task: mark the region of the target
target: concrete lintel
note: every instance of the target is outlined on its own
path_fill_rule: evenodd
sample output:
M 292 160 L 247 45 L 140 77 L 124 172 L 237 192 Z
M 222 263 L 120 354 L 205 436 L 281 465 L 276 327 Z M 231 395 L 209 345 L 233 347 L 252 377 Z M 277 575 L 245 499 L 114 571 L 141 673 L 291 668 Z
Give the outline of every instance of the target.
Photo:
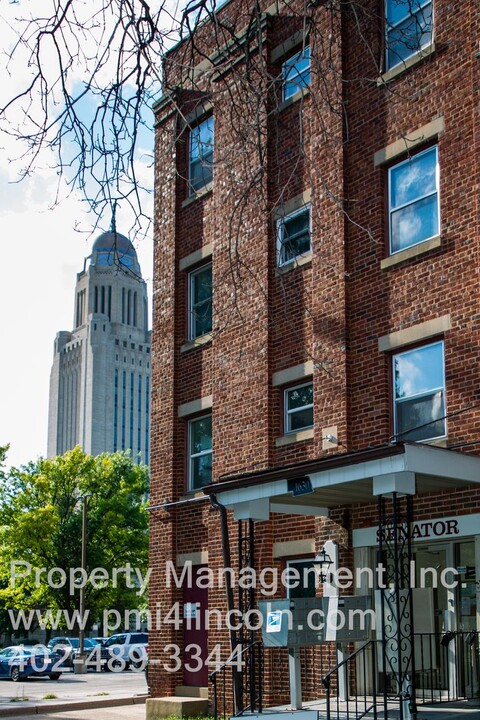
M 197 250 L 184 257 L 180 259 L 179 264 L 179 269 L 182 271 L 187 269 L 203 261 L 208 259 L 212 257 L 213 251 L 213 247 L 212 243 L 208 243 Z
M 269 498 L 260 498 L 258 499 L 239 503 L 234 506 L 234 520 L 244 520 L 248 519 L 257 520 L 268 520 L 270 516 L 270 502 Z
M 378 348 L 379 352 L 386 352 L 440 335 L 451 329 L 451 322 L 450 315 L 448 314 L 443 316 L 411 326 L 411 327 L 396 331 L 378 338 Z
M 302 555 L 315 554 L 315 538 L 306 538 L 304 539 L 280 542 L 273 542 L 273 558 L 275 559 L 285 557 L 290 557 Z
M 281 203 L 274 208 L 273 215 L 274 221 L 284 217 L 309 204 L 312 198 L 312 189 L 308 188 L 302 193 L 286 201 Z
M 443 133 L 445 129 L 444 117 L 440 116 L 421 127 L 417 130 L 388 145 L 374 154 L 374 167 L 380 166 L 411 150 Z
M 302 380 L 312 375 L 313 375 L 314 367 L 313 361 L 310 360 L 305 362 L 278 372 L 273 373 L 272 378 L 272 385 L 276 387 L 288 384 L 297 380 Z
M 212 408 L 213 400 L 212 394 L 190 402 L 185 403 L 178 406 L 178 417 L 184 417 L 208 410 Z
M 191 563 L 191 565 L 208 565 L 208 550 L 202 550 L 197 552 L 187 553 L 178 553 L 176 557 L 176 563 L 177 567 L 183 567 L 187 563 Z
M 306 32 L 302 29 L 289 37 L 279 45 L 272 49 L 270 59 L 272 63 L 276 63 L 283 59 L 294 49 L 304 44 L 308 46 L 308 37 Z
M 414 495 L 416 487 L 415 477 L 415 473 L 411 471 L 405 471 L 401 472 L 395 472 L 373 477 L 373 496 L 384 495 L 389 495 L 393 493 L 398 493 L 404 495 Z

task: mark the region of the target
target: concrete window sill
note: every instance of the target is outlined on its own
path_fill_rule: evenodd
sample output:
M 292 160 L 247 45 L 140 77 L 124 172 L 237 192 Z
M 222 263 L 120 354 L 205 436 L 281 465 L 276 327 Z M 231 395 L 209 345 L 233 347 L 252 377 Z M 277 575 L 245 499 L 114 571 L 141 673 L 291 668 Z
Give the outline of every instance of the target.
M 382 270 L 386 270 L 399 264 L 422 255 L 434 249 L 440 248 L 442 243 L 440 235 L 398 252 L 386 258 L 382 259 L 380 266 Z
M 191 195 L 182 202 L 182 208 L 187 207 L 196 201 L 204 197 L 208 194 L 212 192 L 213 187 L 213 183 L 210 183 L 196 192 Z
M 313 439 L 314 435 L 313 427 L 305 430 L 292 433 L 280 437 L 275 440 L 275 447 L 282 447 L 307 440 Z
M 403 62 L 387 71 L 377 78 L 377 86 L 380 87 L 388 83 L 411 68 L 416 65 L 424 59 L 435 53 L 435 44 L 433 41 L 431 44 L 420 50 L 408 58 Z
M 312 261 L 313 253 L 311 252 L 303 256 L 296 258 L 293 261 L 276 269 L 276 274 L 281 276 L 297 268 L 311 263 Z
M 202 336 L 188 342 L 181 346 L 180 351 L 182 353 L 204 346 L 212 341 L 212 335 L 208 334 L 203 336 Z
M 281 102 L 278 106 L 277 111 L 280 112 L 306 97 L 310 94 L 310 88 L 306 87 L 299 90 L 287 99 Z

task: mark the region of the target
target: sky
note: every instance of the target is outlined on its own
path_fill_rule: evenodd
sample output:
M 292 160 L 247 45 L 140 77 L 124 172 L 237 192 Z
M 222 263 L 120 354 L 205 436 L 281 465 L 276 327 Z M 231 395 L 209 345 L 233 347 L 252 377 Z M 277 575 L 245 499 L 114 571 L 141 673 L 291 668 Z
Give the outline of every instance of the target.
M 58 331 L 73 329 L 74 296 L 76 273 L 82 270 L 84 258 L 88 256 L 96 236 L 109 228 L 110 218 L 106 218 L 94 231 L 96 219 L 87 209 L 79 194 L 74 193 L 55 205 L 58 178 L 53 157 L 46 153 L 41 156 L 36 171 L 25 180 L 18 182 L 18 170 L 21 165 L 11 160 L 22 153 L 23 147 L 19 140 L 10 137 L 0 129 L 0 229 L 1 235 L 0 290 L 0 446 L 10 444 L 6 466 L 20 466 L 46 455 L 47 443 L 49 377 L 53 356 L 53 342 Z M 147 280 L 150 303 L 152 294 L 152 238 L 150 229 L 147 237 L 134 240 L 143 276 Z M 17 65 L 11 77 L 2 76 L 0 102 L 28 76 L 27 65 Z M 146 161 L 141 169 L 142 181 L 151 188 L 153 184 L 153 168 Z M 12 37 L 0 17 L 0 48 L 8 48 Z M 117 217 L 117 231 L 129 236 L 130 222 L 123 219 L 121 208 Z M 26 5 L 21 2 L 11 6 L 2 5 L 2 14 L 21 11 Z M 153 134 L 142 138 L 146 153 L 152 154 Z M 146 211 L 151 213 L 152 198 L 146 198 Z
M 82 270 L 84 258 L 89 255 L 92 243 L 99 231 L 92 235 L 76 232 L 74 224 L 85 212 L 80 199 L 72 198 L 53 209 L 48 209 L 52 199 L 48 183 L 37 183 L 36 178 L 11 186 L 6 172 L 0 172 L 0 226 L 1 230 L 0 293 L 0 445 L 10 444 L 6 465 L 19 466 L 46 455 L 48 411 L 49 377 L 53 356 L 53 343 L 58 330 L 73 330 L 74 296 L 76 273 Z M 149 298 L 151 302 L 152 254 L 152 242 L 149 237 L 135 243 L 144 279 L 148 281 Z M 0 167 L 5 165 L 0 153 Z M 88 214 L 83 225 L 88 226 Z M 118 231 L 124 232 L 119 224 Z

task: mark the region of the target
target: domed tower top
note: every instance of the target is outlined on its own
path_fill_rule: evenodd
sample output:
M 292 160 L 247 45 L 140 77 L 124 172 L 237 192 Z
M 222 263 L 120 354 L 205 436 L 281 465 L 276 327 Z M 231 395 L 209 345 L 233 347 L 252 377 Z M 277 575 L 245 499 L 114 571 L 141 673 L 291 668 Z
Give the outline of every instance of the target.
M 110 231 L 103 233 L 97 237 L 93 244 L 91 258 L 91 265 L 100 266 L 109 266 L 116 267 L 123 270 L 129 270 L 141 278 L 141 271 L 135 248 L 129 239 L 123 235 L 117 232 Z

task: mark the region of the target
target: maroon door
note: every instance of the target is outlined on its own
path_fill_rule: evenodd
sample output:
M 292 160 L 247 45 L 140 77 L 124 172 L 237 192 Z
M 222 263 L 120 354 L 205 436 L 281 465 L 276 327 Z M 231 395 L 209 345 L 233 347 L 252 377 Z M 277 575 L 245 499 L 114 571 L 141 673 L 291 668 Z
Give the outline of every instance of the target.
M 206 664 L 208 653 L 208 635 L 206 627 L 206 613 L 208 606 L 208 590 L 204 588 L 198 588 L 196 582 L 198 572 L 202 566 L 193 566 L 191 587 L 185 582 L 183 590 L 183 613 L 184 645 L 185 649 L 184 660 L 183 681 L 185 686 L 204 687 L 208 685 L 209 668 Z

